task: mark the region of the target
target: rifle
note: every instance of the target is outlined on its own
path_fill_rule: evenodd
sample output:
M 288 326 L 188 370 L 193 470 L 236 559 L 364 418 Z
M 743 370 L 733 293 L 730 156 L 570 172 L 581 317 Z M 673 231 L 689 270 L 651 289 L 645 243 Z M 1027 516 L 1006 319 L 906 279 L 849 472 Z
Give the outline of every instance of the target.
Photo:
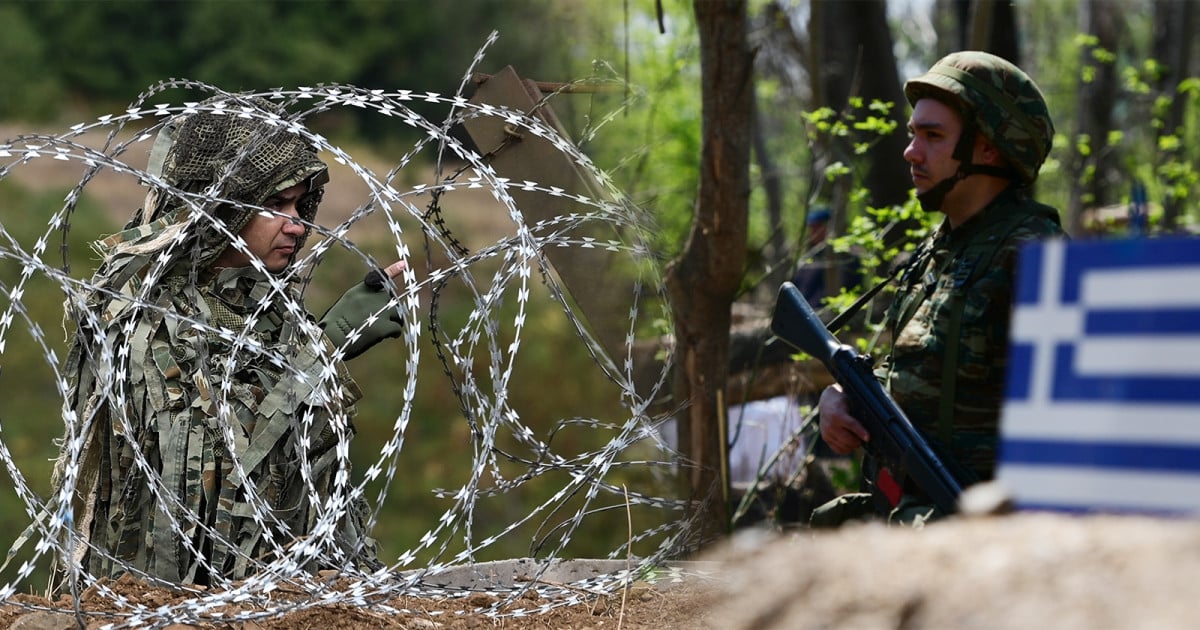
M 825 326 L 793 283 L 785 282 L 780 289 L 771 325 L 772 332 L 784 342 L 820 360 L 839 384 L 847 396 L 852 414 L 865 426 L 871 437 L 864 447 L 899 480 L 904 472 L 923 490 L 944 514 L 955 512 L 962 485 L 872 373 L 872 359 L 838 340 Z

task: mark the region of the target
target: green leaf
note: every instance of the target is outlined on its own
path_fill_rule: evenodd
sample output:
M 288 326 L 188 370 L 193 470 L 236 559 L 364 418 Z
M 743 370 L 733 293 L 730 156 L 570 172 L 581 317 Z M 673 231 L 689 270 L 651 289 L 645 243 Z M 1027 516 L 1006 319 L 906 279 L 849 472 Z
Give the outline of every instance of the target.
M 831 164 L 824 171 L 825 177 L 828 181 L 834 181 L 836 178 L 850 174 L 850 168 L 842 162 L 838 161 Z

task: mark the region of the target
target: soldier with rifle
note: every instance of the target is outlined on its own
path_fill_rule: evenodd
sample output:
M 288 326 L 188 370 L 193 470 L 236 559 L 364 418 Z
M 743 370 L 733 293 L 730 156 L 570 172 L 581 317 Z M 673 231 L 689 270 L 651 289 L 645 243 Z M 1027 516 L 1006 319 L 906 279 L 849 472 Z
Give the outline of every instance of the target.
M 1057 210 L 1032 200 L 1030 190 L 1050 149 L 1054 130 L 1044 97 L 1032 79 L 1012 63 L 987 53 L 971 51 L 950 54 L 934 64 L 926 74 L 906 82 L 904 92 L 913 110 L 908 125 L 911 141 L 903 153 L 923 209 L 944 214 L 945 219 L 899 275 L 897 295 L 884 320 L 893 340 L 890 354 L 875 367 L 875 376 L 961 486 L 994 477 L 999 418 L 1004 392 L 1015 261 L 1021 243 L 1063 234 Z M 813 526 L 835 526 L 849 519 L 887 516 L 891 522 L 923 522 L 952 510 L 904 466 L 882 466 L 869 454 L 863 468 L 869 492 L 842 496 L 813 512 Z M 822 393 L 819 403 L 821 435 L 834 452 L 846 454 L 883 437 L 869 430 L 845 383 L 833 384 Z

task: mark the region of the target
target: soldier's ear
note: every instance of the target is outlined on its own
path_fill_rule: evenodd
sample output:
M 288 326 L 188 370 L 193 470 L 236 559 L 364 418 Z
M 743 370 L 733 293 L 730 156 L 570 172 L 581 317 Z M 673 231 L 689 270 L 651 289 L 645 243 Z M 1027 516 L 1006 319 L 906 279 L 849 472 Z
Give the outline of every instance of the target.
M 994 167 L 1004 167 L 1008 166 L 1008 161 L 996 146 L 981 132 L 976 139 L 976 163 L 983 164 Z

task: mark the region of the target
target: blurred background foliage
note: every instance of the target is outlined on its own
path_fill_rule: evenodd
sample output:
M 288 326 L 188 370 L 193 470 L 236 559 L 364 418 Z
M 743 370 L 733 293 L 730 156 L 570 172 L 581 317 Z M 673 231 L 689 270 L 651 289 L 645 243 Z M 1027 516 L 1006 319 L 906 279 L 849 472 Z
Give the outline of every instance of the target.
M 0 1 L 0 54 L 5 58 L 3 84 L 27 89 L 6 90 L 0 116 L 56 116 L 66 107 L 89 112 L 121 107 L 145 87 L 168 77 L 185 77 L 211 83 L 230 90 L 345 82 L 370 89 L 409 89 L 453 93 L 472 56 L 493 29 L 506 34 L 490 54 L 530 73 L 565 74 L 588 60 L 577 47 L 611 41 L 613 18 L 597 5 L 539 0 L 506 1 L 474 0 L 456 4 L 377 0 L 287 1 L 280 0 L 163 2 L 156 0 L 81 1 L 77 0 Z M 536 31 L 537 37 L 517 36 Z

